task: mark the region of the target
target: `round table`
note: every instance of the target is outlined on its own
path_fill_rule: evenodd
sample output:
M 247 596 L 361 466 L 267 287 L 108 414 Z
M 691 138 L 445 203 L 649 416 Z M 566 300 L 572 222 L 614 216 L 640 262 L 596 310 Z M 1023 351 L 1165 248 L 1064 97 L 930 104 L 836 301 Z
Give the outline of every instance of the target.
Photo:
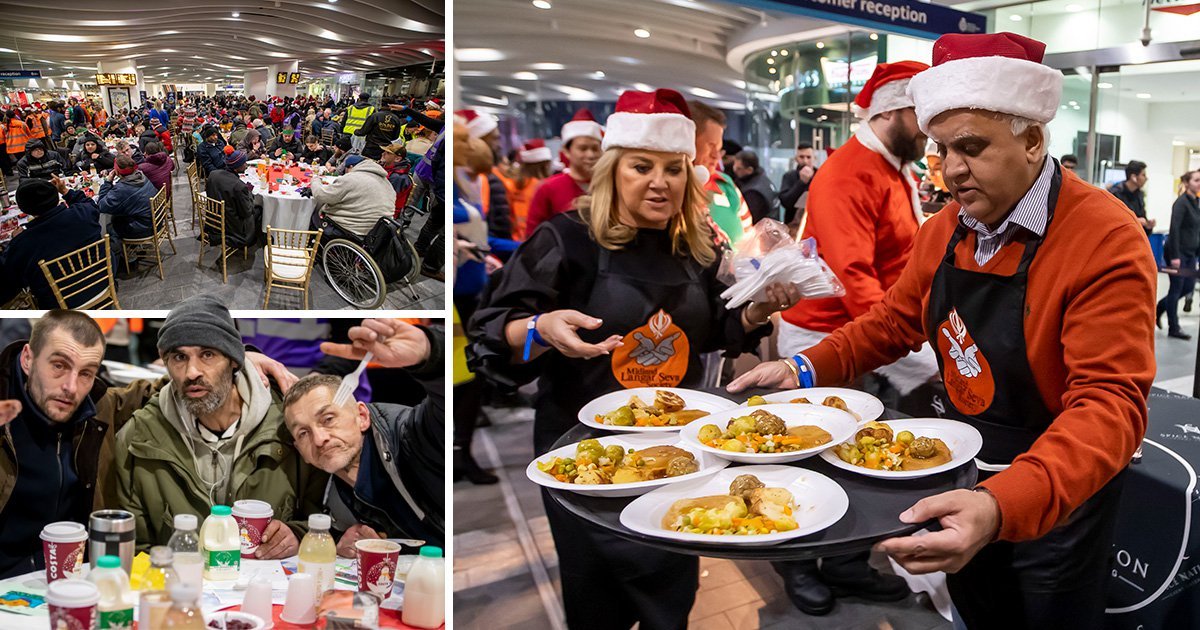
M 262 204 L 263 210 L 262 228 L 265 232 L 267 227 L 295 230 L 311 230 L 311 216 L 316 206 L 311 197 L 301 196 L 297 191 L 298 186 L 290 184 L 279 184 L 279 191 L 270 191 L 268 183 L 259 176 L 256 166 L 261 161 L 255 160 L 247 163 L 248 167 L 240 177 L 245 182 L 252 185 L 256 200 Z
M 652 537 L 628 530 L 619 523 L 620 512 L 637 497 L 617 498 L 590 497 L 567 491 L 546 489 L 552 499 L 572 514 L 619 537 L 665 550 L 693 555 L 746 560 L 796 560 L 841 555 L 867 550 L 880 540 L 910 534 L 923 528 L 932 530 L 941 529 L 936 521 L 906 525 L 898 520 L 898 515 L 923 498 L 954 489 L 973 487 L 978 476 L 974 461 L 944 473 L 908 480 L 881 480 L 837 468 L 814 456 L 788 465 L 809 469 L 829 477 L 841 486 L 849 497 L 849 510 L 837 523 L 817 533 L 769 546 L 730 545 L 684 542 Z M 613 433 L 578 425 L 562 436 L 554 445 L 554 449 L 593 437 L 603 437 Z M 722 390 L 711 389 L 709 393 L 731 396 Z M 754 391 L 738 397 L 739 402 L 749 396 L 761 392 Z M 731 470 L 743 464 L 730 463 Z

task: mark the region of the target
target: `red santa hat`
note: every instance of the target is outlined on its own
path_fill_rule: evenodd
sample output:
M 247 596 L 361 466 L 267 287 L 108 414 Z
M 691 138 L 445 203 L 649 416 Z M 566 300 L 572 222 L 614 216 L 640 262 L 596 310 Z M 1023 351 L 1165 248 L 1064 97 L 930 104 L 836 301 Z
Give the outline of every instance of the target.
M 578 110 L 569 122 L 563 125 L 561 132 L 562 143 L 564 146 L 573 139 L 579 137 L 591 137 L 601 141 L 603 137 L 603 129 L 595 120 L 594 116 L 587 108 Z
M 521 163 L 528 164 L 551 161 L 553 156 L 550 150 L 542 139 L 533 139 L 525 144 L 519 154 Z
M 482 138 L 498 128 L 498 120 L 490 114 L 485 113 L 481 113 L 471 109 L 456 110 L 455 116 L 460 118 L 467 127 L 471 138 Z
M 978 109 L 1018 116 L 1042 123 L 1051 121 L 1059 109 L 1063 84 L 1062 72 L 1041 64 L 1046 47 L 1044 43 L 1016 34 L 1004 32 L 991 34 L 945 34 L 934 43 L 932 67 L 912 78 L 907 93 L 914 101 L 920 129 L 927 134 L 930 121 L 941 113 L 956 109 Z
M 681 94 L 673 89 L 658 89 L 653 92 L 629 91 L 623 92 L 618 99 L 615 111 L 607 120 L 607 129 L 602 142 L 602 148 L 606 150 L 617 147 L 687 154 L 693 160 L 695 156 L 695 124 L 692 120 L 689 107 Z
M 882 63 L 877 65 L 872 75 L 854 100 L 853 111 L 860 119 L 869 120 L 879 114 L 900 109 L 914 107 L 913 101 L 906 93 L 910 78 L 930 67 L 926 64 L 914 61 L 901 61 L 893 63 Z

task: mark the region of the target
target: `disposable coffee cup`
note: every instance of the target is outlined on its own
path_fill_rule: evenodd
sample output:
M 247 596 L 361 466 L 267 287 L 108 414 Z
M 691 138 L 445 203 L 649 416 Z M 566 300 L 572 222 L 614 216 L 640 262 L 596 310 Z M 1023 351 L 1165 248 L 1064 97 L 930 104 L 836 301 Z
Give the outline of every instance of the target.
M 253 559 L 257 550 L 261 543 L 263 533 L 273 517 L 273 508 L 266 502 L 255 500 L 240 500 L 233 503 L 232 510 L 232 515 L 237 523 L 239 530 L 241 557 L 245 559 Z
M 98 627 L 98 604 L 101 596 L 98 587 L 91 582 L 81 579 L 64 579 L 52 583 L 48 586 L 46 599 L 50 622 L 50 628 L 55 629 L 61 628 L 90 630 Z
M 87 529 L 82 524 L 68 521 L 48 523 L 43 529 L 40 535 L 42 541 L 46 580 L 48 584 L 63 579 L 83 578 L 83 564 L 84 552 L 88 539 Z
M 397 564 L 401 549 L 399 544 L 388 540 L 376 539 L 358 540 L 355 545 L 358 564 L 358 591 L 373 593 L 382 599 L 387 599 L 391 592 L 396 573 Z

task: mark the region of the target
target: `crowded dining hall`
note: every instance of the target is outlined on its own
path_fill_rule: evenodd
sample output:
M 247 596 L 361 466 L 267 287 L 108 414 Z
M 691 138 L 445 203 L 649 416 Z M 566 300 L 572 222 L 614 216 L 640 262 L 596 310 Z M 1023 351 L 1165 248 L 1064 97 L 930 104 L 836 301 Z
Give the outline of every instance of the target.
M 443 15 L 421 3 L 346 3 L 283 2 L 262 10 L 234 5 L 220 10 L 167 1 L 148 11 L 110 5 L 83 18 L 69 12 L 49 28 L 44 11 L 32 5 L 5 10 L 5 31 L 15 39 L 0 49 L 0 277 L 0 302 L 12 308 L 167 308 L 198 292 L 217 296 L 233 309 L 439 309 L 444 299 L 442 143 L 445 104 Z M 314 19 L 329 26 L 313 36 Z

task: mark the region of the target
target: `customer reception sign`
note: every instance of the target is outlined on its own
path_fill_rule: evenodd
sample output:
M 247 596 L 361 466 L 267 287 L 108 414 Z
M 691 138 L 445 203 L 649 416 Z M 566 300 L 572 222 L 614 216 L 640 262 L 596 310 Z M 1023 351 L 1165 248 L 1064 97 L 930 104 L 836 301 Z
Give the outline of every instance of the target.
M 42 79 L 40 70 L 0 70 L 0 79 Z
M 987 33 L 987 21 L 984 15 L 961 11 L 940 5 L 912 0 L 743 0 L 743 3 L 762 8 L 853 24 L 882 31 L 930 39 L 951 33 Z

